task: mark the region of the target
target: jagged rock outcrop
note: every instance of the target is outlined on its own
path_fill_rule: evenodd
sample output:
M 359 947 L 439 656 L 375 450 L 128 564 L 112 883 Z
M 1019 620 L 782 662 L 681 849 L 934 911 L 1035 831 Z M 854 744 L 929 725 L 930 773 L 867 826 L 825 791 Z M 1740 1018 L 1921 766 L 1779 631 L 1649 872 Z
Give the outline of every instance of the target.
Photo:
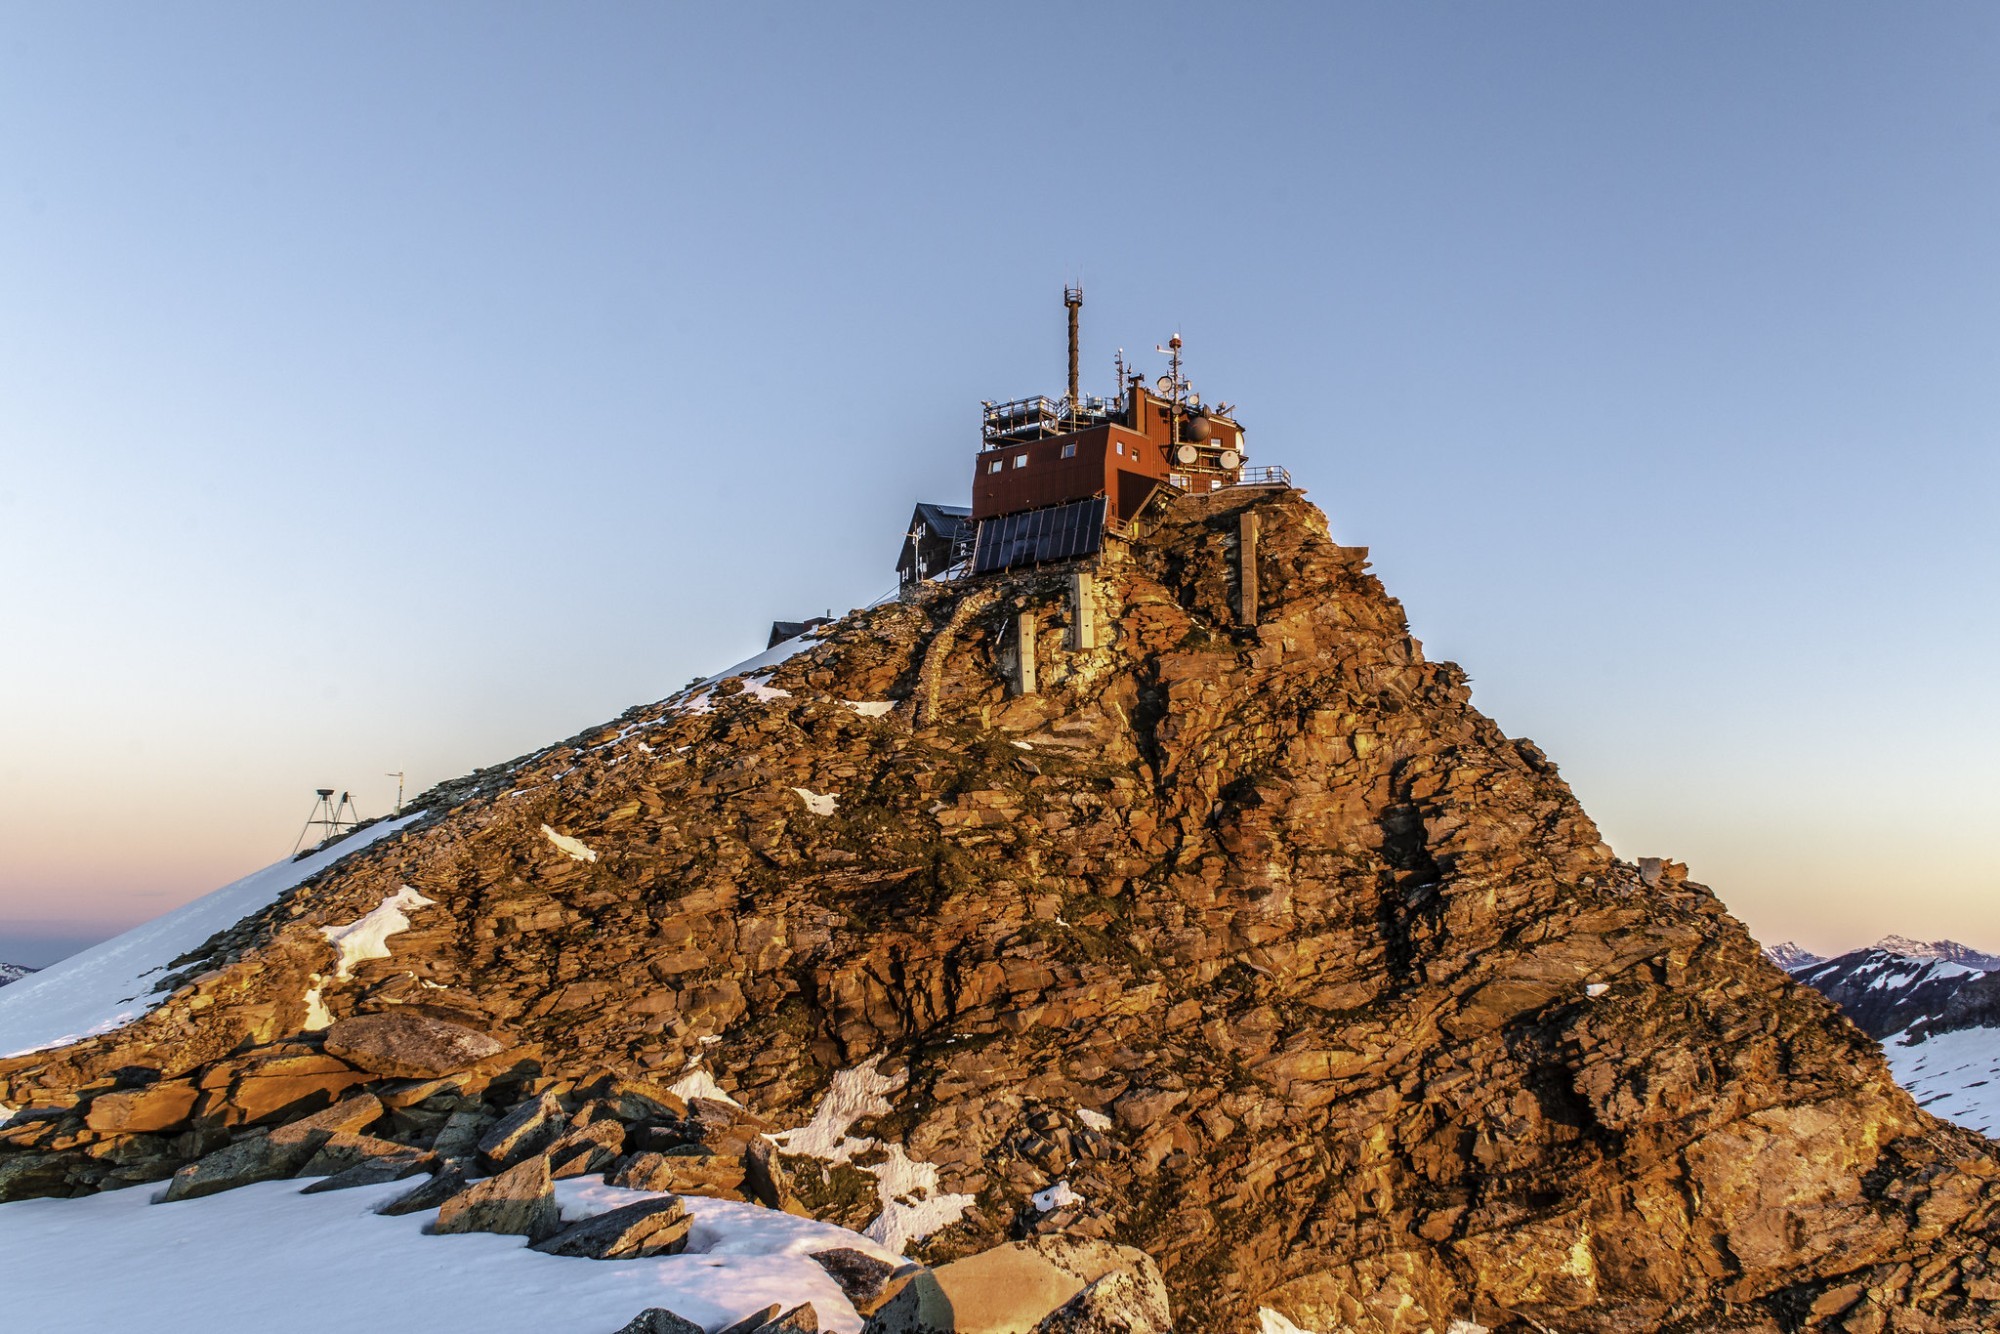
M 0 1134 L 0 1189 L 65 1193 L 147 1179 L 365 1086 L 390 1104 L 386 1138 L 433 1151 L 533 1128 L 496 1157 L 541 1153 L 618 1077 L 673 1082 L 700 1074 L 775 1129 L 797 1207 L 901 1239 L 938 1264 L 1072 1218 L 1157 1258 L 1182 1328 L 1249 1330 L 1265 1306 L 1310 1329 L 1412 1334 L 1469 1319 L 1496 1330 L 1976 1330 L 2000 1325 L 1994 1145 L 1928 1117 L 1892 1084 L 1873 1043 L 1767 961 L 1721 904 L 1674 863 L 1617 861 L 1545 755 L 1472 710 L 1464 672 L 1424 658 L 1395 602 L 1298 493 L 1234 489 L 1178 502 L 1145 541 L 1107 552 L 1094 569 L 1095 647 L 1073 647 L 1067 571 L 973 581 L 847 617 L 770 673 L 685 694 L 429 796 L 430 818 L 347 858 L 187 959 L 172 997 L 141 1022 L 99 1038 L 0 1064 L 0 1099 L 30 1109 Z M 491 1036 L 499 1048 L 441 1086 L 392 1081 L 333 1054 L 313 1024 L 405 1009 Z M 422 897 L 390 952 L 339 975 L 325 929 L 355 921 L 407 887 Z M 92 1127 L 93 1106 L 165 1080 L 200 1090 L 180 1129 Z M 755 1131 L 724 1146 L 693 1104 L 686 1119 L 630 1129 L 630 1152 L 690 1144 L 741 1160 Z M 1259 512 L 1259 621 L 1238 624 L 1237 532 L 1244 508 Z M 1020 612 L 1033 624 L 1039 693 L 1011 692 Z M 813 1120 L 838 1092 L 859 1110 L 843 1125 Z

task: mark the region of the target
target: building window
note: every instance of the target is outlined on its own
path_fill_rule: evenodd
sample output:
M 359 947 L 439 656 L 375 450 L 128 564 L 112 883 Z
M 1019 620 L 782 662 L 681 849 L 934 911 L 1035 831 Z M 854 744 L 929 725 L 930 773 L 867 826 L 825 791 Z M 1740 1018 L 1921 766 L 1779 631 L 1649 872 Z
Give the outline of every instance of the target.
M 1061 453 L 1061 458 L 1071 458 L 1075 456 L 1077 447 L 1075 442 L 1070 442 L 1062 446 Z
M 1020 455 L 1014 456 L 1013 465 L 1017 469 L 1027 466 L 1028 461 L 1028 457 L 1025 453 Z
M 989 462 L 988 469 L 989 474 L 996 474 L 1002 471 L 1003 467 L 1003 461 L 997 458 Z
M 1223 484 L 1222 480 L 1218 478 L 1216 479 L 1211 479 L 1210 490 L 1220 489 Z
M 1174 473 L 1169 475 L 1169 481 L 1172 486 L 1184 490 L 1188 489 L 1188 478 L 1182 474 Z
M 1116 443 L 1116 453 L 1123 456 L 1126 452 L 1124 442 L 1120 441 Z

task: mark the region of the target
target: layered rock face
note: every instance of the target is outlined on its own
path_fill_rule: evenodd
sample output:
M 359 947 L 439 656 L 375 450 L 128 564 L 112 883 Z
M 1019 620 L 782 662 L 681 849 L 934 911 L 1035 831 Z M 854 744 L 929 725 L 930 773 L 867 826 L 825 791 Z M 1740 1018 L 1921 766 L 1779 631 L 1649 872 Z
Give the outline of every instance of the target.
M 1054 1232 L 1142 1247 L 1160 1261 L 1180 1328 L 1250 1330 L 1264 1306 L 1308 1329 L 1411 1334 L 1469 1320 L 1496 1330 L 1975 1330 L 2000 1326 L 1994 1145 L 1928 1117 L 1894 1086 L 1872 1042 L 1770 963 L 1712 895 L 1672 863 L 1617 861 L 1544 754 L 1472 710 L 1461 670 L 1425 660 L 1395 603 L 1299 493 L 1238 489 L 1179 502 L 1154 534 L 1097 560 L 1083 612 L 1070 571 L 956 583 L 845 619 L 771 673 L 645 707 L 563 745 L 432 793 L 433 817 L 351 857 L 214 943 L 148 1018 L 102 1038 L 0 1064 L 0 1100 L 53 1110 L 5 1139 L 31 1189 L 63 1193 L 165 1173 L 191 1155 L 393 1077 L 361 1042 L 325 1043 L 324 1025 L 405 1007 L 493 1037 L 487 1104 L 604 1070 L 665 1081 L 698 1067 L 769 1124 L 798 1126 L 845 1098 L 860 1120 L 779 1140 L 804 1206 L 855 1227 L 892 1212 L 932 1262 Z M 423 899 L 383 958 L 337 959 L 327 937 L 407 888 Z M 1258 520 L 1256 623 L 1241 623 L 1243 512 Z M 1035 693 L 1017 694 L 1024 614 L 1034 643 Z M 413 1116 L 395 1133 L 427 1148 L 440 1129 Z

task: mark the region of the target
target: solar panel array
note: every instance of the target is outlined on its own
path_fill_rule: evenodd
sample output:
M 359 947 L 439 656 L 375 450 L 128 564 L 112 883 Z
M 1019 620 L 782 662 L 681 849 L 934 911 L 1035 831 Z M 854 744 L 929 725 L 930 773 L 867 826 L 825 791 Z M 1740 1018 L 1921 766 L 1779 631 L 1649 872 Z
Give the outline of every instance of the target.
M 1098 496 L 1043 509 L 986 519 L 979 523 L 975 545 L 973 573 L 985 574 L 1017 566 L 1069 560 L 1099 552 L 1105 529 L 1106 497 Z

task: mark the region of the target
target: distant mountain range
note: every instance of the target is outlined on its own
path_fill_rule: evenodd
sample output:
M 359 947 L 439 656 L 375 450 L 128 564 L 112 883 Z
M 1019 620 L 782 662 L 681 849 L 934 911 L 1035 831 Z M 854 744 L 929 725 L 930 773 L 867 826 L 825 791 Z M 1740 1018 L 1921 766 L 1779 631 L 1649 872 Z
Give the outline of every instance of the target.
M 1826 959 L 1789 942 L 1765 949 L 1768 958 L 1833 1001 L 1852 1022 L 1881 1042 L 1895 1078 L 1930 1112 L 1991 1136 L 2000 1136 L 2000 957 L 1948 940 L 1922 942 L 1892 935 L 1869 947 Z
M 37 970 L 24 966 L 0 961 L 0 987 L 15 981 L 36 971 Z

